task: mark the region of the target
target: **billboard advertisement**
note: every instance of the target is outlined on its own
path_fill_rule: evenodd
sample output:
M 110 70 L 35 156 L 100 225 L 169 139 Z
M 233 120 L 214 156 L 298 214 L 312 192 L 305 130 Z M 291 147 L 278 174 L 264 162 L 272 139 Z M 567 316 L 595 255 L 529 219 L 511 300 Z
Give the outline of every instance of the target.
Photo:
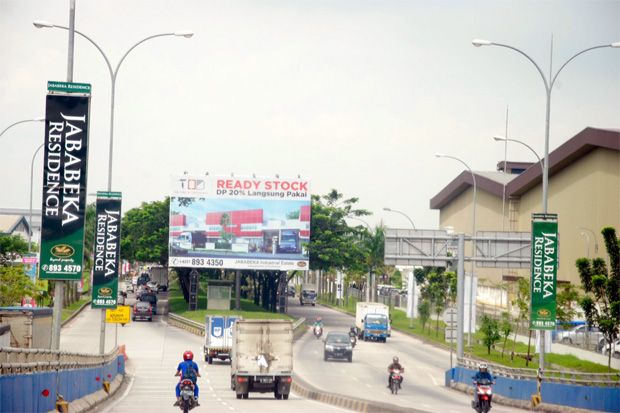
M 307 244 L 310 238 L 311 194 L 308 180 L 296 178 L 264 178 L 217 176 L 197 176 L 184 175 L 173 177 L 170 204 L 169 265 L 175 267 L 217 268 L 267 270 L 308 270 Z
M 39 278 L 45 280 L 79 280 L 82 275 L 83 248 L 87 174 L 89 110 L 90 95 L 54 94 L 50 92 L 47 96 L 46 105 L 46 123 L 45 127 L 41 238 Z
M 91 308 L 100 308 L 113 309 L 117 307 L 118 282 L 119 270 L 121 225 L 121 192 L 97 192 L 95 227 L 95 235 L 93 247 L 93 272 L 92 297 Z
M 531 294 L 530 329 L 535 330 L 554 330 L 556 326 L 556 290 L 558 246 L 558 223 L 556 214 L 533 214 L 532 225 L 532 237 L 531 246 L 532 254 L 531 265 L 532 269 L 530 290 Z

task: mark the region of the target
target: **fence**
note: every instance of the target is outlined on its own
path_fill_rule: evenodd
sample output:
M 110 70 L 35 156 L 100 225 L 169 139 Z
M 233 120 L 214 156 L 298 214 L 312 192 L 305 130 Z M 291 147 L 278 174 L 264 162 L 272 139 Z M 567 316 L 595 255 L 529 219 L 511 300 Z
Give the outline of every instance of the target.
M 29 349 L 2 347 L 0 353 L 0 411 L 5 412 L 18 411 L 39 412 L 55 410 L 57 395 L 61 395 L 65 401 L 71 402 L 102 389 L 104 382 L 110 382 L 125 371 L 124 357 L 118 353 L 118 348 L 104 355 L 94 355 L 53 350 L 39 349 Z

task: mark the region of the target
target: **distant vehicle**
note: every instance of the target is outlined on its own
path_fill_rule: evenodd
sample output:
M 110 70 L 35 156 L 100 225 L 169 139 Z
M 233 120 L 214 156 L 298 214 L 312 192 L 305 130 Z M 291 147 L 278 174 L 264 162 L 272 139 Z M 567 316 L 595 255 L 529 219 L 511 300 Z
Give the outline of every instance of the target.
M 612 357 L 618 359 L 620 359 L 620 339 L 617 339 L 611 346 L 611 350 L 609 345 L 605 342 L 602 343 L 602 354 L 608 357 L 610 350 L 612 352 Z
M 135 292 L 134 285 L 130 283 L 127 283 L 125 289 L 126 293 L 131 292 Z
M 147 283 L 147 287 L 149 287 L 152 291 L 157 292 L 159 292 L 159 284 L 155 281 L 150 281 Z
M 119 291 L 117 299 L 117 305 L 125 305 L 126 295 L 126 293 L 121 291 Z
M 302 286 L 302 289 L 300 295 L 300 305 L 309 304 L 310 304 L 315 307 L 317 296 L 316 291 L 314 285 L 308 284 L 310 285 L 306 285 Z
M 143 294 L 149 293 L 151 292 L 150 288 L 146 285 L 140 285 L 142 286 L 138 287 L 136 294 L 136 298 L 139 300 L 140 300 Z
M 151 304 L 148 302 L 137 301 L 134 306 L 133 310 L 132 321 L 140 320 L 145 320 L 152 321 L 153 312 Z
M 569 330 L 563 331 L 558 332 L 556 340 L 564 344 L 583 345 L 586 341 L 586 340 L 590 343 L 599 343 L 600 339 L 603 338 L 603 334 L 595 325 L 588 330 L 587 325 L 579 325 Z
M 157 286 L 156 291 L 167 291 L 169 282 L 168 275 L 168 267 L 154 266 L 149 268 L 150 281 L 156 282 Z
M 344 332 L 329 332 L 324 341 L 324 359 L 326 362 L 329 358 L 336 359 L 345 359 L 352 363 L 352 350 L 353 348 L 348 333 Z
M 152 292 L 148 292 L 142 294 L 139 299 L 140 302 L 147 302 L 151 304 L 152 308 L 152 312 L 153 314 L 157 314 L 157 303 L 158 299 L 156 294 Z
M 295 295 L 295 287 L 293 286 L 287 286 L 286 294 L 287 296 L 294 297 Z
M 150 277 L 148 273 L 143 273 L 138 277 L 137 282 L 137 286 L 144 285 L 148 285 L 146 284 L 150 281 Z
M 205 361 L 211 365 L 214 359 L 225 360 L 230 359 L 230 354 L 233 340 L 232 333 L 233 325 L 237 320 L 242 319 L 238 316 L 207 315 L 205 321 L 205 340 L 204 349 Z
M 389 307 L 380 303 L 358 302 L 356 305 L 356 323 L 357 331 L 359 331 L 359 338 L 365 341 L 369 340 L 373 340 L 385 342 L 390 335 Z

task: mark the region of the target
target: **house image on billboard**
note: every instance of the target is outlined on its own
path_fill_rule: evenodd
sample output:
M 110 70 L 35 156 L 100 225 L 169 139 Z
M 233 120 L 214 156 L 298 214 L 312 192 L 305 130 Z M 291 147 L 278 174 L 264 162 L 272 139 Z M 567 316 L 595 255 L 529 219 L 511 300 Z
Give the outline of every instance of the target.
M 296 211 L 292 211 L 283 219 L 265 219 L 264 209 L 257 209 L 207 212 L 198 225 L 189 225 L 187 217 L 183 214 L 172 215 L 170 221 L 172 241 L 171 246 L 175 253 L 181 253 L 193 251 L 208 251 L 227 252 L 245 254 L 307 254 L 304 245 L 309 242 L 310 232 L 310 205 L 303 205 Z

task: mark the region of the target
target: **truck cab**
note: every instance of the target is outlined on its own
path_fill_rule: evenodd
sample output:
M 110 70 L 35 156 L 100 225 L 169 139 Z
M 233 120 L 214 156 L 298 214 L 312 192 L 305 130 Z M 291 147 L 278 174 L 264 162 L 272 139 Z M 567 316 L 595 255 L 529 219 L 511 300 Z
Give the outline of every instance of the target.
M 317 296 L 316 291 L 312 288 L 303 288 L 300 294 L 300 305 L 309 304 L 310 304 L 315 307 Z
M 363 322 L 363 330 L 362 337 L 364 341 L 375 340 L 385 342 L 389 336 L 389 322 L 388 317 L 384 314 L 369 313 L 364 317 Z

